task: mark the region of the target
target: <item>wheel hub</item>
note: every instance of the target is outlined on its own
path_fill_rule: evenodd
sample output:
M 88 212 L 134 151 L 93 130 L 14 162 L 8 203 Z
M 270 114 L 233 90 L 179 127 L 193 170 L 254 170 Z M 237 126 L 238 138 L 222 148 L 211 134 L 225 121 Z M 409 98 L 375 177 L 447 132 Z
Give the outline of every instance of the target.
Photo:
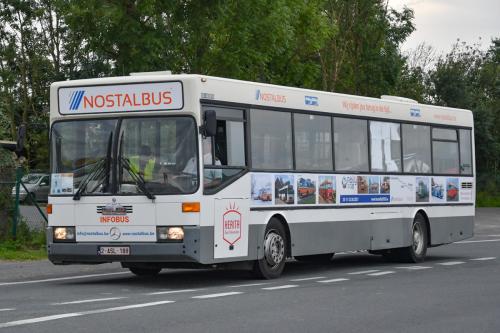
M 268 264 L 272 267 L 279 265 L 284 259 L 285 253 L 285 247 L 283 238 L 280 235 L 273 231 L 270 231 L 266 236 L 264 243 L 264 255 L 266 260 Z
M 422 251 L 424 247 L 424 236 L 423 234 L 421 225 L 419 223 L 415 223 L 413 226 L 413 245 L 414 251 L 417 255 L 421 254 Z

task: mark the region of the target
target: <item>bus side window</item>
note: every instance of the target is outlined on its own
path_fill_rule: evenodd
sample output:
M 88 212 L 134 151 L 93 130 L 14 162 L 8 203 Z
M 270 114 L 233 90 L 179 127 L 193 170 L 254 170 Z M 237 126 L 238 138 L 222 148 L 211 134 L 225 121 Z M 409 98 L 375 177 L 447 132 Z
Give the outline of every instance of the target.
M 433 171 L 437 174 L 459 174 L 459 151 L 457 133 L 457 129 L 452 129 L 433 127 L 432 130 L 432 149 Z
M 459 129 L 460 151 L 460 174 L 472 174 L 472 158 L 471 135 L 471 130 L 463 129 Z
M 368 172 L 369 168 L 368 147 L 367 121 L 362 119 L 356 119 L 336 117 L 334 119 L 334 135 L 335 157 L 335 167 L 337 171 L 345 171 Z
M 403 169 L 405 173 L 431 173 L 432 169 L 431 156 L 430 126 L 411 124 L 402 124 L 403 150 Z
M 215 155 L 216 163 L 218 159 L 221 165 L 234 166 L 245 166 L 245 158 L 244 149 L 240 149 L 244 146 L 244 123 L 235 121 L 217 120 L 217 134 L 215 138 Z
M 215 109 L 217 117 L 217 124 L 216 135 L 213 137 L 203 138 L 204 183 L 204 188 L 206 192 L 215 192 L 230 180 L 239 174 L 246 167 L 245 150 L 245 138 L 243 110 L 226 108 L 210 107 L 210 109 Z

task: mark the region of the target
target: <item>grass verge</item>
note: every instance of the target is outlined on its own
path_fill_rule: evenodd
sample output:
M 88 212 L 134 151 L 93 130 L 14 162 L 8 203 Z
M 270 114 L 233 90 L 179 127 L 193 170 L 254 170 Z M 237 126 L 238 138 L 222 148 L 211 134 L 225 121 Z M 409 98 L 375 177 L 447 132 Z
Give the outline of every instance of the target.
M 500 207 L 500 194 L 495 194 L 487 192 L 477 192 L 476 199 L 476 207 Z
M 35 248 L 25 246 L 17 242 L 13 241 L 6 241 L 0 244 L 0 260 L 19 261 L 37 260 L 46 259 L 47 255 L 45 247 L 41 247 Z
M 17 236 L 15 240 L 10 235 L 11 226 L 9 223 L 0 238 L 0 260 L 19 261 L 39 260 L 47 258 L 45 242 L 45 232 L 42 230 L 30 230 L 24 221 L 21 221 L 17 228 Z

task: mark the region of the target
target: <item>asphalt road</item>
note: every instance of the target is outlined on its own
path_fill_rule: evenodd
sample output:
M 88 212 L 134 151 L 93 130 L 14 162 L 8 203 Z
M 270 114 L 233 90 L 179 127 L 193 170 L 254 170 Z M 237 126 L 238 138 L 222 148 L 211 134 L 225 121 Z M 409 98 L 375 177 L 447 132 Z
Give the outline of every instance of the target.
M 378 257 L 363 252 L 338 254 L 330 264 L 318 265 L 289 262 L 281 279 L 269 281 L 252 279 L 247 272 L 206 270 L 165 270 L 156 278 L 138 278 L 114 265 L 88 266 L 52 266 L 46 261 L 31 263 L 0 263 L 0 331 L 13 332 L 264 332 L 500 332 L 500 209 L 479 209 L 476 220 L 476 237 L 466 241 L 430 249 L 425 263 L 416 265 L 389 263 Z

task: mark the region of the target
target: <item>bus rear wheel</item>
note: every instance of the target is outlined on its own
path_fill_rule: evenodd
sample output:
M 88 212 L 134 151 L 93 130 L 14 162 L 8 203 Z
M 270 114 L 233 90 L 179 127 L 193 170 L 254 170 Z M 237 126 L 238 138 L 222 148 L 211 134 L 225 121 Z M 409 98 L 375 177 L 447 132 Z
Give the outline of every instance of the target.
M 134 274 L 137 276 L 141 276 L 150 277 L 158 275 L 161 270 L 161 268 L 151 268 L 133 267 L 129 267 L 129 270 Z
M 424 262 L 427 250 L 428 240 L 427 226 L 426 221 L 423 215 L 417 213 L 412 224 L 411 237 L 411 245 L 407 247 L 402 248 L 392 249 L 383 254 L 389 259 L 394 260 L 412 263 Z
M 263 245 L 264 251 L 264 257 L 261 259 L 254 262 L 253 272 L 258 278 L 271 279 L 278 278 L 281 274 L 284 268 L 287 255 L 287 239 L 285 230 L 282 223 L 276 218 L 271 219 L 266 228 Z

